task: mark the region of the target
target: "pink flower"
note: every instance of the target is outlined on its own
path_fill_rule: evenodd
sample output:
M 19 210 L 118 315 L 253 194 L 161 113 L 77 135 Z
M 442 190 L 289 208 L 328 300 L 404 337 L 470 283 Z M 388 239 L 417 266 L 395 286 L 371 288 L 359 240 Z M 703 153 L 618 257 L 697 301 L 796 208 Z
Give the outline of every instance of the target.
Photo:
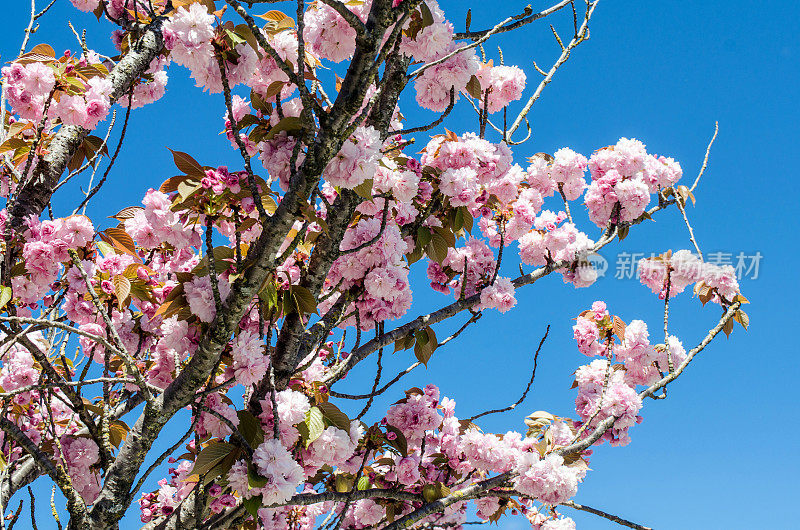
M 418 456 L 413 455 L 400 459 L 397 463 L 395 468 L 398 482 L 404 485 L 409 486 L 415 484 L 420 478 L 419 466 L 420 462 Z
M 268 479 L 268 483 L 261 490 L 264 504 L 274 504 L 288 501 L 296 491 L 303 479 L 303 470 L 285 447 L 276 438 L 265 441 L 257 447 L 253 455 L 253 461 L 259 473 Z
M 199 276 L 184 284 L 185 295 L 193 314 L 197 316 L 202 322 L 211 322 L 216 315 L 216 310 L 214 297 L 210 277 L 208 276 Z M 230 284 L 222 278 L 218 278 L 218 286 L 221 299 L 223 303 L 230 291 Z
M 60 118 L 62 122 L 66 125 L 84 126 L 89 119 L 86 101 L 79 95 L 62 95 L 60 100 L 53 106 L 53 111 L 56 117 Z
M 255 384 L 261 381 L 267 372 L 268 364 L 268 358 L 264 351 L 264 346 L 262 341 L 255 332 L 247 331 L 241 331 L 232 344 L 233 366 L 235 375 L 237 382 L 247 387 Z
M 481 293 L 481 309 L 492 308 L 498 309 L 502 313 L 504 313 L 516 305 L 516 299 L 514 296 L 514 286 L 510 278 L 497 277 L 494 284 L 483 289 Z
M 94 238 L 94 228 L 91 221 L 86 217 L 82 215 L 74 215 L 63 219 L 62 218 L 60 226 L 55 236 L 64 241 L 69 248 L 78 248 L 84 246 Z
M 98 7 L 100 0 L 70 0 L 74 7 L 81 11 L 87 12 L 94 11 Z

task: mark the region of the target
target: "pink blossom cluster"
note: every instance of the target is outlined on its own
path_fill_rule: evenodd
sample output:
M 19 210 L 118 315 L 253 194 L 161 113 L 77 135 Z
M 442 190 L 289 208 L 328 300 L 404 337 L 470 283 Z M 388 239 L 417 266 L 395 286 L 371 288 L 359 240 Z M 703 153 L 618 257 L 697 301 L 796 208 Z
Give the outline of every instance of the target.
M 642 404 L 635 391 L 637 385 L 651 386 L 686 359 L 686 353 L 679 339 L 669 335 L 666 345 L 650 345 L 647 324 L 640 320 L 634 320 L 627 325 L 620 326 L 620 318 L 610 315 L 603 301 L 595 301 L 590 310 L 584 311 L 577 319 L 572 329 L 580 352 L 588 356 L 604 356 L 607 360 L 595 360 L 589 365 L 580 367 L 576 373 L 576 380 L 579 390 L 576 406 L 579 414 L 584 420 L 595 417 L 591 422 L 590 427 L 611 414 L 620 418 L 615 424 L 616 431 L 609 431 L 606 438 L 615 443 L 626 444 L 629 440 L 626 429 L 640 420 L 635 416 Z M 623 364 L 609 366 L 609 362 L 614 357 Z M 612 334 L 617 335 L 621 344 L 615 344 Z
M 387 319 L 398 318 L 406 313 L 411 305 L 411 292 L 408 277 L 408 268 L 403 259 L 409 248 L 402 236 L 398 224 L 388 220 L 381 235 L 381 219 L 377 217 L 363 218 L 353 227 L 348 229 L 339 247 L 345 251 L 358 248 L 380 236 L 373 244 L 339 257 L 333 264 L 326 280 L 326 285 L 331 288 L 337 285 L 339 290 L 345 290 L 355 285 L 363 285 L 364 293 L 354 304 L 359 312 L 359 319 L 362 329 L 372 329 L 376 323 Z M 335 294 L 320 304 L 320 312 L 327 311 L 337 299 Z M 355 325 L 356 318 L 352 316 L 341 325 L 346 326 Z
M 384 193 L 391 192 L 393 199 L 400 203 L 409 204 L 418 195 L 420 187 L 420 172 L 409 169 L 408 160 L 405 167 L 401 167 L 398 163 L 391 159 L 383 158 L 377 168 L 374 175 L 373 190 Z M 411 167 L 415 167 L 412 162 Z
M 32 62 L 26 65 L 16 63 L 2 68 L 2 74 L 7 84 L 7 96 L 13 112 L 24 119 L 33 120 L 38 120 L 42 117 L 46 100 L 55 86 L 56 81 L 53 69 L 45 63 L 37 62 Z
M 276 439 L 266 440 L 255 449 L 253 460 L 259 474 L 267 479 L 267 483 L 263 487 L 245 489 L 248 495 L 261 495 L 264 504 L 268 505 L 288 501 L 296 492 L 297 488 L 302 482 L 304 477 L 302 468 L 294 459 L 289 451 Z M 234 472 L 232 467 L 230 474 L 232 484 L 236 481 L 238 486 L 241 486 L 241 480 Z M 247 481 L 246 472 L 243 480 Z
M 537 187 L 544 196 L 548 197 L 552 184 L 541 182 L 549 178 L 564 195 L 566 200 L 573 201 L 579 199 L 586 187 L 584 176 L 588 161 L 585 157 L 569 148 L 565 147 L 555 152 L 552 161 L 544 166 L 544 158 L 536 157 L 528 168 L 528 179 L 532 186 Z
M 479 70 L 479 61 L 472 50 L 467 50 L 458 53 L 443 62 L 426 69 L 416 79 L 414 85 L 416 92 L 416 101 L 422 107 L 437 112 L 442 112 L 446 110 L 449 104 L 451 91 L 454 91 L 454 100 L 458 101 L 460 91 L 465 89 L 469 81 Z
M 385 419 L 386 424 L 393 426 L 402 431 L 408 440 L 413 443 L 421 441 L 427 431 L 437 429 L 441 424 L 444 418 L 437 412 L 439 394 L 437 388 L 436 392 L 431 391 L 428 393 L 414 394 L 407 398 L 403 402 L 395 404 L 388 409 Z
M 281 69 L 276 61 L 271 55 L 263 53 L 251 75 L 247 83 L 255 92 L 265 98 L 268 96 L 270 87 L 274 88 L 273 83 L 284 83 L 278 94 L 278 100 L 289 98 L 296 88 L 294 84 L 290 83 L 288 75 Z M 292 31 L 281 31 L 276 33 L 262 32 L 264 37 L 285 63 L 297 64 L 297 33 Z M 315 9 L 311 8 L 307 11 L 306 20 L 306 33 L 308 30 L 308 21 Z M 306 37 L 306 43 L 310 42 Z M 307 53 L 310 48 L 306 47 Z M 267 99 L 276 97 L 272 96 Z
M 449 105 L 451 89 L 454 93 L 454 101 L 458 101 L 460 92 L 464 90 L 471 78 L 479 72 L 480 63 L 473 49 L 466 50 L 450 55 L 459 48 L 459 44 L 453 39 L 453 25 L 444 18 L 444 14 L 435 0 L 426 0 L 426 5 L 432 16 L 432 23 L 418 30 L 412 39 L 410 29 L 422 22 L 413 15 L 407 22 L 400 48 L 402 52 L 424 63 L 435 63 L 426 69 L 415 79 L 416 101 L 421 107 L 437 112 L 443 112 Z M 434 62 L 452 55 L 438 64 Z
M 295 444 L 300 437 L 296 425 L 304 420 L 311 407 L 308 397 L 297 390 L 287 389 L 276 393 L 277 413 L 279 424 L 280 439 L 285 446 L 290 447 Z M 275 416 L 273 412 L 272 399 L 259 401 L 263 412 L 259 417 L 266 432 L 274 432 L 274 426 Z
M 360 435 L 358 428 L 358 422 L 355 422 L 350 431 L 345 431 L 335 426 L 328 426 L 309 446 L 302 454 L 303 466 L 306 476 L 311 477 L 321 468 L 325 465 L 336 467 L 342 467 L 346 465 L 356 451 Z
M 29 350 L 16 344 L 9 347 L 3 347 L 2 354 L 3 365 L 0 371 L 0 385 L 4 390 L 8 392 L 32 386 L 36 383 L 38 376 L 38 371 L 35 365 L 35 361 Z M 16 400 L 19 403 L 25 403 L 30 396 L 27 392 L 20 395 Z M 39 344 L 45 341 L 39 332 L 40 339 Z M 47 343 L 43 343 L 44 349 L 47 347 Z
M 219 66 L 211 40 L 215 35 L 213 24 L 214 18 L 201 3 L 193 3 L 187 7 L 182 5 L 164 24 L 163 30 L 165 45 L 170 51 L 170 59 L 176 63 L 187 67 L 196 81 L 198 87 L 203 87 L 214 93 L 222 92 L 223 87 Z M 249 81 L 258 63 L 258 57 L 255 50 L 248 43 L 242 43 L 235 46 L 234 50 L 238 57 L 235 61 L 225 60 L 226 76 L 231 87 Z
M 582 468 L 565 466 L 563 457 L 555 454 L 550 454 L 543 458 L 534 452 L 523 453 L 515 466 L 516 477 L 514 481 L 515 489 L 548 504 L 555 505 L 564 502 L 577 494 L 578 484 L 585 476 L 585 472 Z
M 2 74 L 8 84 L 7 96 L 13 112 L 24 119 L 38 121 L 43 117 L 45 106 L 49 104 L 48 118 L 59 119 L 62 124 L 79 126 L 91 130 L 107 117 L 110 106 L 110 98 L 113 86 L 108 78 L 96 75 L 83 81 L 75 77 L 70 77 L 73 81 L 72 86 L 79 84 L 82 88 L 76 93 L 56 89 L 57 80 L 53 69 L 48 62 L 37 62 L 22 64 L 16 62 L 2 69 Z M 69 75 L 76 65 L 69 64 L 63 75 Z M 81 59 L 77 66 L 84 66 L 88 63 L 86 59 Z
M 184 360 L 196 350 L 198 340 L 195 326 L 190 326 L 186 320 L 178 320 L 177 316 L 173 316 L 162 321 L 157 329 L 161 334 L 154 347 L 152 357 L 154 361 L 146 375 L 148 383 L 152 384 L 159 388 L 166 388 L 174 379 L 176 370 L 180 367 L 175 364 Z
M 261 381 L 266 374 L 268 367 L 268 357 L 265 353 L 263 340 L 259 338 L 258 333 L 253 331 L 243 330 L 239 334 L 235 339 L 232 344 L 233 368 L 236 381 L 246 387 L 256 384 Z
M 230 398 L 223 394 L 218 392 L 209 393 L 204 399 L 199 400 L 207 410 L 201 409 L 195 429 L 201 438 L 214 437 L 223 438 L 229 435 L 233 432 L 228 422 L 235 427 L 239 425 L 239 419 L 235 411 L 231 406 L 231 402 Z
M 197 276 L 190 281 L 184 284 L 184 288 L 186 299 L 193 314 L 197 316 L 202 322 L 211 322 L 216 315 L 216 305 L 210 276 Z M 225 301 L 230 291 L 230 284 L 223 278 L 218 278 L 218 289 L 221 301 Z
M 494 144 L 471 133 L 466 133 L 460 137 L 455 139 L 441 135 L 433 137 L 425 148 L 421 161 L 423 165 L 441 170 L 439 181 L 439 189 L 449 200 L 452 206 L 466 206 L 475 217 L 480 217 L 491 192 L 487 188 L 493 188 L 497 195 L 502 198 L 504 203 L 509 202 L 516 198 L 518 179 L 514 179 L 513 164 L 513 156 L 508 146 L 504 143 Z M 504 178 L 511 178 L 513 190 L 510 197 L 501 191 L 507 188 L 503 182 Z
M 67 251 L 87 245 L 94 238 L 94 228 L 87 216 L 75 215 L 70 217 L 41 221 L 35 218 L 29 218 L 25 241 L 22 252 L 27 274 L 12 277 L 12 289 L 15 297 L 19 297 L 23 304 L 35 308 L 40 300 L 50 291 L 52 283 L 57 280 L 61 269 L 61 263 L 71 260 Z M 82 283 L 84 279 L 74 278 Z
M 191 223 L 179 213 L 172 211 L 172 201 L 168 195 L 160 191 L 150 189 L 142 201 L 144 208 L 136 211 L 133 216 L 125 221 L 125 229 L 139 246 L 146 249 L 152 249 L 159 248 L 165 243 L 179 250 L 194 246 L 200 247 L 200 227 L 195 223 Z
M 544 210 L 535 220 L 533 225 L 534 229 L 519 238 L 519 246 L 520 258 L 523 263 L 536 266 L 541 266 L 553 262 L 566 262 L 574 265 L 558 269 L 565 281 L 572 283 L 577 287 L 584 287 L 592 284 L 598 278 L 595 269 L 583 261 L 595 244 L 585 233 L 581 232 L 570 222 L 563 222 L 568 218 L 564 212 L 555 213 L 549 210 Z
M 445 19 L 444 13 L 435 0 L 426 0 L 425 3 L 432 17 L 431 23 L 421 28 L 412 39 L 410 31 L 412 27 L 422 22 L 414 13 L 406 23 L 400 45 L 400 51 L 418 61 L 423 62 L 431 62 L 447 54 L 452 49 L 454 32 L 452 23 Z
M 329 161 L 323 173 L 324 178 L 333 186 L 339 186 L 345 188 L 353 188 L 358 186 L 374 176 L 380 156 L 381 141 L 379 132 L 372 126 L 361 126 L 356 129 L 352 137 L 347 140 L 336 155 Z
M 76 490 L 87 503 L 92 503 L 100 492 L 100 478 L 99 473 L 93 470 L 92 466 L 99 462 L 99 450 L 97 445 L 92 439 L 64 435 L 61 440 L 61 445 L 73 486 Z
M 88 12 L 93 11 L 100 5 L 100 0 L 70 0 L 74 7 L 81 11 Z
M 312 4 L 305 14 L 305 24 L 303 35 L 306 42 L 313 53 L 320 57 L 338 63 L 353 56 L 356 46 L 356 30 L 340 15 L 332 8 L 319 1 Z M 346 4 L 346 8 L 351 10 L 361 21 L 365 23 L 372 4 L 371 0 Z
M 476 75 L 481 85 L 481 92 L 488 96 L 482 96 L 481 107 L 485 100 L 489 102 L 487 108 L 489 113 L 495 113 L 512 102 L 520 99 L 525 88 L 526 76 L 523 70 L 516 66 L 507 66 L 503 65 L 493 66 L 489 64 L 483 64 Z
M 335 509 L 332 502 L 322 502 L 307 506 L 285 506 L 274 508 L 260 508 L 257 513 L 261 527 L 265 530 L 282 530 L 288 528 L 296 528 L 299 530 L 312 530 L 316 528 L 315 523 L 318 517 L 323 515 Z M 312 490 L 304 492 L 311 492 Z
M 674 336 L 669 336 L 667 346 L 654 347 L 650 345 L 646 323 L 640 320 L 635 320 L 629 323 L 625 331 L 625 338 L 622 346 L 615 351 L 617 359 L 623 361 L 625 368 L 625 377 L 631 386 L 642 385 L 648 386 L 659 380 L 666 373 L 670 372 L 670 363 L 674 367 L 678 366 L 686 359 L 686 354 L 681 342 Z
M 669 296 L 673 297 L 682 292 L 689 285 L 699 282 L 715 290 L 714 301 L 721 304 L 723 300 L 728 303 L 732 302 L 734 298 L 740 291 L 735 269 L 729 265 L 719 265 L 703 261 L 700 257 L 687 250 L 679 250 L 673 254 L 663 255 L 658 257 L 641 259 L 638 263 L 637 271 L 640 281 L 663 299 L 666 295 L 667 286 L 669 282 Z
M 510 278 L 498 277 L 492 284 L 484 288 L 481 292 L 480 303 L 476 308 L 481 309 L 494 308 L 502 313 L 506 312 L 516 305 L 516 299 L 514 295 L 515 288 Z
M 581 316 L 577 317 L 576 323 L 573 327 L 573 336 L 577 343 L 578 348 L 581 353 L 590 357 L 598 355 L 605 355 L 607 346 L 601 345 L 601 333 L 603 330 L 598 323 L 610 323 L 610 316 L 606 308 L 606 304 L 601 301 L 595 301 L 590 311 Z
M 168 469 L 169 479 L 163 477 L 158 483 L 159 487 L 156 491 L 143 494 L 139 501 L 141 514 L 140 518 L 142 522 L 147 523 L 151 521 L 170 516 L 181 502 L 190 494 L 197 483 L 197 479 L 190 479 L 192 465 L 191 461 L 181 461 L 177 467 Z M 193 440 L 188 446 L 190 450 L 198 451 Z M 170 463 L 175 463 L 174 459 L 170 458 Z
M 576 398 L 576 410 L 582 421 L 588 424 L 584 432 L 589 432 L 605 419 L 612 416 L 616 418 L 612 427 L 603 434 L 600 440 L 607 440 L 613 445 L 627 445 L 630 441 L 628 429 L 642 420 L 638 413 L 642 406 L 642 402 L 636 391 L 626 380 L 624 371 L 613 370 L 608 360 L 596 359 L 589 364 L 578 368 L 575 378 L 578 388 L 578 394 Z
M 296 142 L 295 138 L 290 136 L 284 130 L 274 136 L 274 137 L 259 144 L 260 154 L 260 160 L 270 176 L 270 180 L 278 182 L 281 189 L 285 191 L 289 189 L 289 181 L 291 174 L 291 169 L 290 164 L 292 155 Z M 305 154 L 300 150 L 296 160 L 298 167 L 305 159 Z
M 451 286 L 454 290 L 455 297 L 470 296 L 479 292 L 484 285 L 488 284 L 497 266 L 493 252 L 483 240 L 470 236 L 463 247 L 449 248 L 448 253 L 441 265 L 433 260 L 429 262 L 427 273 L 433 289 L 448 294 Z M 452 280 L 446 271 L 452 271 L 460 276 Z
M 659 157 L 647 153 L 644 144 L 634 139 L 621 138 L 616 145 L 598 150 L 591 157 L 588 164 L 592 178 L 592 182 L 587 190 L 585 199 L 590 219 L 599 226 L 604 227 L 608 221 L 619 222 L 630 222 L 639 217 L 645 210 L 650 200 L 650 194 L 672 186 L 681 178 L 682 172 L 680 165 L 671 158 Z M 614 210 L 618 204 L 619 211 L 616 216 Z
M 168 80 L 168 76 L 166 70 L 170 62 L 169 57 L 159 55 L 152 60 L 148 69 L 144 72 L 144 76 L 133 86 L 132 94 L 128 95 L 123 95 L 119 100 L 120 106 L 136 109 L 152 103 L 164 96 Z

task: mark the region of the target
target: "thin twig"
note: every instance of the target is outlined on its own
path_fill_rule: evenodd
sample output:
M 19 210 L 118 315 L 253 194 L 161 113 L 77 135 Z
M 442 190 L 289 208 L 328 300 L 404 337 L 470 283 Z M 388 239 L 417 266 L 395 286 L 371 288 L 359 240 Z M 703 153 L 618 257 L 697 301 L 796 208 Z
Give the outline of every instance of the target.
M 638 524 L 606 512 L 584 505 L 578 504 L 572 501 L 567 501 L 560 504 L 565 506 L 578 510 L 594 514 L 624 526 L 638 530 L 652 530 L 652 528 L 641 525 Z
M 484 412 L 469 418 L 468 422 L 472 422 L 479 418 L 490 414 L 501 413 L 513 410 L 517 406 L 521 404 L 525 399 L 534 381 L 538 364 L 538 358 L 541 348 L 548 336 L 550 328 L 548 324 L 546 331 L 539 344 L 534 355 L 534 363 L 531 377 L 524 391 L 519 399 L 514 403 L 502 409 L 497 409 Z
M 696 188 L 699 182 L 707 167 L 708 161 L 710 154 L 711 149 L 719 131 L 718 122 L 716 120 L 714 133 L 707 147 L 703 163 L 699 172 L 693 184 L 689 189 L 690 192 L 693 192 Z

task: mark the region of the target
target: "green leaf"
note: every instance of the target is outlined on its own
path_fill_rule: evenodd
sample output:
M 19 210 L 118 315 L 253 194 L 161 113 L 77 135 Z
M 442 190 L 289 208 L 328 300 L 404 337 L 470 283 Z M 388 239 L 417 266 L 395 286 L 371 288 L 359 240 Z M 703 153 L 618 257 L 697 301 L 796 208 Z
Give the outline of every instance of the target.
M 387 432 L 393 432 L 397 437 L 393 440 L 389 440 L 387 436 L 387 442 L 393 447 L 398 450 L 403 457 L 408 456 L 408 445 L 407 440 L 402 432 L 397 428 L 392 425 L 386 425 Z
M 317 313 L 317 304 L 314 296 L 307 288 L 296 285 L 291 286 L 291 293 L 298 311 L 301 314 Z
M 305 438 L 305 446 L 307 447 L 322 434 L 325 428 L 323 412 L 317 407 L 313 407 L 306 413 L 306 417 L 304 424 L 307 430 L 307 434 Z
M 353 477 L 349 475 L 341 474 L 337 474 L 335 477 L 334 486 L 337 492 L 341 493 L 345 493 L 351 491 L 353 486 Z
M 192 157 L 186 153 L 172 150 L 173 149 L 167 148 L 172 152 L 175 165 L 178 169 L 191 176 L 197 176 L 201 178 L 205 176 L 205 172 L 200 164 Z
M 196 474 L 201 476 L 205 474 L 235 450 L 235 446 L 225 442 L 218 442 L 210 445 L 203 449 L 197 457 L 193 468 L 190 474 Z
M 109 425 L 109 435 L 110 441 L 115 448 L 119 448 L 120 444 L 127 438 L 128 433 L 131 429 L 125 423 L 119 420 L 113 420 Z
M 242 500 L 242 504 L 250 515 L 257 520 L 258 518 L 258 511 L 262 505 L 262 495 L 256 495 L 252 497 Z
M 273 81 L 268 87 L 265 96 L 266 99 L 272 99 L 279 95 L 285 85 L 285 83 L 281 81 Z
M 275 200 L 270 196 L 264 195 L 262 198 L 262 203 L 264 207 L 266 212 L 270 214 L 274 214 L 277 209 L 277 204 Z
M 269 140 L 275 137 L 279 133 L 286 130 L 288 135 L 294 135 L 302 129 L 301 125 L 301 121 L 299 117 L 287 116 L 281 120 L 273 127 L 269 131 L 264 138 L 264 140 Z
M 123 275 L 118 275 L 113 278 L 112 282 L 114 287 L 114 291 L 117 298 L 118 309 L 121 311 L 125 305 L 124 303 L 129 296 L 131 291 L 131 283 L 129 279 Z
M 447 496 L 450 494 L 450 489 L 441 482 L 437 482 L 436 484 L 428 484 L 423 487 L 422 495 L 427 502 L 432 502 Z
M 459 207 L 459 209 L 463 215 L 463 227 L 467 232 L 471 234 L 472 232 L 474 219 L 473 218 L 466 207 Z
M 267 485 L 269 481 L 269 479 L 260 475 L 256 470 L 254 465 L 251 463 L 248 467 L 248 485 L 252 488 L 261 488 Z
M 235 48 L 238 44 L 246 43 L 246 39 L 245 39 L 234 31 L 230 30 L 225 30 L 225 33 Z
M 746 331 L 749 325 L 749 318 L 747 314 L 739 308 L 734 315 L 734 318 Z M 2 307 L 2 304 L 0 304 L 0 307 Z
M 193 179 L 187 179 L 178 183 L 177 188 L 178 193 L 181 200 L 185 200 L 187 199 L 202 188 L 201 182 Z
M 480 83 L 477 77 L 473 75 L 470 78 L 466 86 L 466 90 L 469 95 L 474 98 L 478 99 L 482 99 L 482 91 Z
M 438 345 L 438 341 L 432 328 L 428 327 L 421 330 L 417 330 L 414 335 L 416 339 L 416 343 L 414 348 L 414 352 L 417 359 L 427 367 L 427 364 Z
M 730 319 L 725 322 L 725 323 L 723 327 L 723 332 L 725 332 L 726 336 L 728 338 L 733 330 L 734 319 Z
M 277 289 L 274 283 L 270 281 L 263 287 L 259 293 L 259 297 L 267 309 L 277 308 L 278 304 L 278 294 Z
M 258 43 L 256 38 L 249 26 L 245 24 L 240 24 L 235 27 L 235 32 L 240 36 L 258 53 L 260 53 Z
M 111 246 L 116 251 L 120 251 L 131 255 L 138 258 L 133 240 L 129 234 L 124 229 L 112 227 L 98 234 L 102 240 Z
M 442 263 L 447 256 L 448 252 L 448 239 L 443 234 L 444 230 L 436 229 L 431 236 L 431 241 L 426 246 L 426 252 L 428 256 L 437 262 Z
M 288 16 L 282 12 L 277 10 L 271 10 L 261 15 L 255 15 L 255 16 L 263 19 L 268 21 L 277 23 L 282 21 L 288 18 Z
M 2 286 L 0 289 L 0 309 L 4 308 L 8 302 L 12 299 L 12 289 L 7 286 Z
M 420 9 L 422 16 L 423 25 L 423 29 L 428 26 L 432 25 L 434 23 L 434 19 L 432 13 L 430 9 L 424 1 L 420 5 Z
M 420 226 L 417 231 L 417 243 L 420 247 L 424 247 L 430 242 L 432 238 L 432 234 L 430 230 L 426 227 Z
M 360 490 L 364 490 L 368 489 L 370 485 L 370 481 L 368 477 L 366 476 L 361 476 L 358 481 L 357 485 L 357 489 Z
M 260 421 L 250 412 L 246 410 L 238 410 L 237 414 L 239 421 L 238 429 L 247 442 L 253 447 L 259 446 L 264 441 L 264 432 Z
M 394 352 L 411 348 L 415 342 L 415 338 L 413 334 L 409 334 L 400 338 L 395 341 L 395 345 Z
M 353 188 L 353 191 L 359 196 L 367 200 L 372 200 L 373 179 L 367 179 L 361 184 Z
M 138 211 L 144 211 L 145 209 L 139 206 L 129 206 L 121 210 L 116 214 L 110 217 L 118 220 L 119 221 L 124 221 L 134 217 Z
M 326 420 L 332 425 L 346 432 L 349 432 L 350 426 L 350 421 L 346 414 L 345 414 L 335 405 L 329 402 L 324 402 L 317 405 Z

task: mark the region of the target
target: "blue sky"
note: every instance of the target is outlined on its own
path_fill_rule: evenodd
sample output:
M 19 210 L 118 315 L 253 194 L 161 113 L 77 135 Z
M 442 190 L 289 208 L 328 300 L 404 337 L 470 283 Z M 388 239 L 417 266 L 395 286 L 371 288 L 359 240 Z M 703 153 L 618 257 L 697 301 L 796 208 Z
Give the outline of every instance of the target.
M 537 151 L 552 152 L 566 145 L 586 155 L 625 136 L 643 140 L 651 151 L 678 159 L 690 184 L 699 168 L 716 119 L 721 126 L 707 172 L 696 191 L 697 207 L 688 207 L 698 240 L 706 252 L 762 254 L 758 276 L 741 280 L 752 325 L 747 333 L 737 326 L 730 339 L 719 338 L 699 356 L 687 372 L 670 387 L 669 400 L 645 402 L 644 422 L 631 430 L 632 444 L 623 448 L 599 447 L 592 457 L 590 471 L 575 500 L 657 528 L 796 528 L 790 493 L 796 489 L 798 437 L 796 396 L 792 389 L 798 377 L 798 347 L 788 328 L 797 326 L 792 298 L 797 287 L 798 225 L 789 180 L 790 164 L 798 139 L 797 87 L 799 50 L 789 1 L 626 2 L 605 0 L 598 7 L 591 28 L 591 39 L 575 51 L 532 110 L 533 139 L 514 151 L 519 162 Z M 623 244 L 602 252 L 611 264 L 609 274 L 590 289 L 575 290 L 554 276 L 518 291 L 518 307 L 503 316 L 490 312 L 464 335 L 436 352 L 427 370 L 415 371 L 373 408 L 372 421 L 408 387 L 434 382 L 457 401 L 457 415 L 464 417 L 515 401 L 529 378 L 532 354 L 547 324 L 553 327 L 542 351 L 536 381 L 527 401 L 512 413 L 484 418 L 479 424 L 488 431 L 521 430 L 523 416 L 540 409 L 567 416 L 575 413 L 571 374 L 585 360 L 572 341 L 571 319 L 600 298 L 625 320 L 644 319 L 652 329 L 661 329 L 661 302 L 637 281 L 613 279 L 618 252 L 659 252 L 691 246 L 676 209 L 633 231 Z M 199 93 L 183 69 L 172 68 L 166 98 L 133 113 L 126 143 L 100 200 L 95 200 L 89 211 L 98 220 L 140 200 L 144 192 L 175 173 L 168 147 L 193 153 L 204 165 L 236 164 L 236 155 L 221 135 L 222 96 Z M 486 51 L 497 60 L 496 44 L 502 47 L 506 64 L 517 64 L 528 72 L 529 92 L 539 81 L 530 61 L 546 66 L 559 52 L 546 22 L 498 38 Z M 31 42 L 50 42 L 57 51 L 78 49 L 65 21 L 87 28 L 89 45 L 108 52 L 108 24 L 74 11 L 66 0 L 59 0 Z M 720 316 L 686 292 L 674 301 L 670 329 L 690 348 Z M 28 14 L 27 2 L 17 1 L 5 6 L 6 32 L 0 42 L 3 62 L 16 55 Z M 523 8 L 526 2 L 479 2 L 472 10 L 472 28 L 488 27 Z M 426 292 L 424 271 L 416 271 L 415 303 L 409 318 L 451 301 L 442 295 Z M 474 112 L 462 103 L 444 125 L 459 133 L 475 128 Z M 344 381 L 342 389 L 364 388 L 374 375 L 372 358 Z M 468 2 L 441 1 L 449 19 L 461 30 Z M 585 529 L 605 529 L 616 525 L 564 508 Z M 433 115 L 417 111 L 409 99 L 401 108 L 411 126 L 429 122 Z M 388 356 L 385 374 L 401 370 L 413 361 L 408 352 Z M 75 202 L 76 189 L 61 191 L 55 203 L 57 213 Z M 571 25 L 571 12 L 553 18 L 566 35 Z M 500 528 L 526 528 L 524 519 L 506 519 Z M 177 428 L 165 430 L 164 447 L 171 443 Z M 516 262 L 507 261 L 504 275 L 515 275 Z M 442 338 L 456 323 L 436 331 Z M 48 503 L 39 502 L 44 518 Z

